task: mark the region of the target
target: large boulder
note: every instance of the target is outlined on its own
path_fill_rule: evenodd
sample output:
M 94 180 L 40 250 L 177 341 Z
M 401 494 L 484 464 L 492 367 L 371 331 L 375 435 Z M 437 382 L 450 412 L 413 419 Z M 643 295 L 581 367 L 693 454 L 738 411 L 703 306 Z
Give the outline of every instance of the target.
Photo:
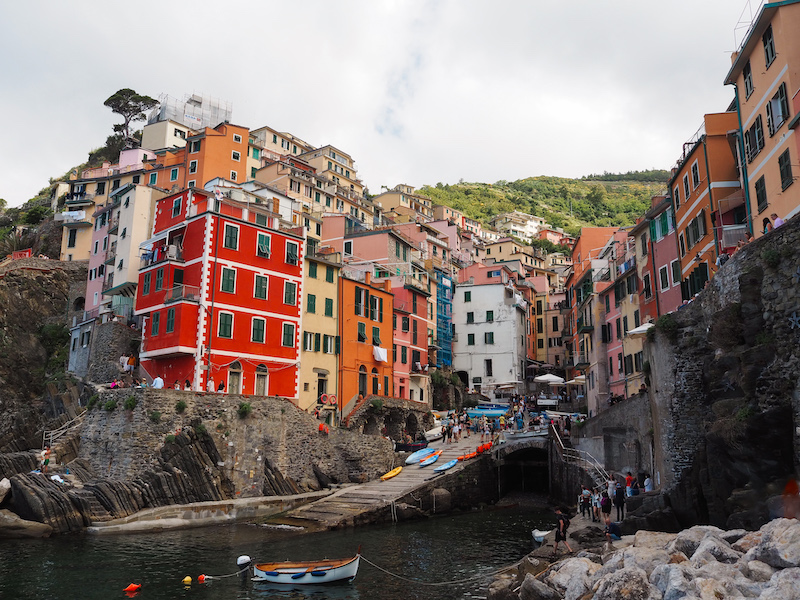
M 753 560 L 751 561 L 743 562 L 740 566 L 740 570 L 744 576 L 753 581 L 758 582 L 766 582 L 770 580 L 775 573 L 776 569 L 767 564 L 757 560 Z
M 519 591 L 519 600 L 561 600 L 562 596 L 557 592 L 540 581 L 530 573 L 526 575 Z
M 49 537 L 53 530 L 51 526 L 46 524 L 34 521 L 24 520 L 14 513 L 6 509 L 0 510 L 0 539 L 15 538 L 36 538 Z
M 10 492 L 11 488 L 10 480 L 7 478 L 2 478 L 0 481 L 0 505 L 4 501 L 9 492 Z
M 677 564 L 666 564 L 657 566 L 653 571 L 650 577 L 650 581 L 659 591 L 663 596 L 663 600 L 677 600 L 694 597 L 694 587 L 692 581 L 693 577 L 692 568 L 685 563 Z
M 677 536 L 676 534 L 650 531 L 639 531 L 635 533 L 634 542 L 634 547 L 643 547 L 665 549 L 669 544 L 675 540 Z
M 518 595 L 513 591 L 514 579 L 511 575 L 504 574 L 497 577 L 489 586 L 487 598 L 489 600 L 518 600 Z
M 644 570 L 636 567 L 624 568 L 604 576 L 595 584 L 593 600 L 617 600 L 621 599 L 630 600 L 662 600 L 661 594 L 657 588 L 648 581 L 648 577 Z
M 768 583 L 760 597 L 760 600 L 796 600 L 798 597 L 798 590 L 800 590 L 800 569 L 796 568 L 789 568 L 775 573 Z
M 720 536 L 724 531 L 714 526 L 694 526 L 679 533 L 673 542 L 668 545 L 667 550 L 671 553 L 678 552 L 682 552 L 687 556 L 692 556 L 695 552 L 702 541 L 709 533 Z
M 545 577 L 546 582 L 564 596 L 564 600 L 577 600 L 586 594 L 590 589 L 592 576 L 602 567 L 586 558 L 571 558 L 554 565 Z
M 624 568 L 638 568 L 644 571 L 649 576 L 657 566 L 665 564 L 670 560 L 670 556 L 666 550 L 655 548 L 634 546 L 622 549 L 614 552 L 604 557 L 604 564 L 601 570 L 595 576 L 594 580 L 596 581 L 606 575 Z
M 758 560 L 777 568 L 785 569 L 800 566 L 800 521 L 792 519 L 781 519 L 772 521 L 761 528 L 762 537 L 760 542 L 745 553 L 746 560 Z
M 728 563 L 736 563 L 743 554 L 733 550 L 729 544 L 723 540 L 713 535 L 707 535 L 701 542 L 692 556 L 692 562 L 695 563 L 695 557 L 699 557 L 707 553 L 717 562 Z

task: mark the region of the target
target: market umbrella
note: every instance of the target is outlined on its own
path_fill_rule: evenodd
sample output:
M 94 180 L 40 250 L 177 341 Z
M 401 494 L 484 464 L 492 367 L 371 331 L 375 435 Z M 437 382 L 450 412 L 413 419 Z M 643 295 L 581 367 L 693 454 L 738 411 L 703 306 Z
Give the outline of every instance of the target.
M 564 384 L 564 379 L 558 376 L 549 373 L 538 376 L 534 378 L 534 382 L 541 383 L 551 383 Z

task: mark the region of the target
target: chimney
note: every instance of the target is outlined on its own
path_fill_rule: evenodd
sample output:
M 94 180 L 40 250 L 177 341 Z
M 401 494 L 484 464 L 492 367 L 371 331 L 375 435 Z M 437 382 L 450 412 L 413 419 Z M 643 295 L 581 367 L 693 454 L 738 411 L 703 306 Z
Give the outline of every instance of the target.
M 371 273 L 370 271 L 366 271 L 365 274 L 365 283 L 366 285 L 370 285 L 371 283 Z

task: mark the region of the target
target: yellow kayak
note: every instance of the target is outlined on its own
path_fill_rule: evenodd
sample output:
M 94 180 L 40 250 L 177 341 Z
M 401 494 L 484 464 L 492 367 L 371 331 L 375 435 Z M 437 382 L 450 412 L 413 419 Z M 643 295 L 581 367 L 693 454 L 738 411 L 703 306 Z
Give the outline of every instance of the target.
M 398 466 L 385 474 L 380 478 L 383 481 L 385 481 L 396 476 L 397 475 L 401 472 L 403 467 L 402 466 Z

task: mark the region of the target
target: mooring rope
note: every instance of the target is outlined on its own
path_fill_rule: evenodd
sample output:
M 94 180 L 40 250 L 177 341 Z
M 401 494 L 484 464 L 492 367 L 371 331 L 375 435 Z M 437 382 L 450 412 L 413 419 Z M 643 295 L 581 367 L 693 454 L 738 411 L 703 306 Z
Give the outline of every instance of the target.
M 461 579 L 443 582 L 426 582 L 415 579 L 405 577 L 391 572 L 370 561 L 361 554 L 361 560 L 382 572 L 395 578 L 408 582 L 420 585 L 433 586 L 439 586 L 452 585 L 492 577 L 499 573 L 508 569 L 510 567 L 504 567 L 488 573 Z
M 250 568 L 250 565 L 248 564 L 238 571 L 234 573 L 230 574 L 222 575 L 219 576 L 205 575 L 205 579 L 221 579 L 235 576 L 240 574 L 246 571 Z

